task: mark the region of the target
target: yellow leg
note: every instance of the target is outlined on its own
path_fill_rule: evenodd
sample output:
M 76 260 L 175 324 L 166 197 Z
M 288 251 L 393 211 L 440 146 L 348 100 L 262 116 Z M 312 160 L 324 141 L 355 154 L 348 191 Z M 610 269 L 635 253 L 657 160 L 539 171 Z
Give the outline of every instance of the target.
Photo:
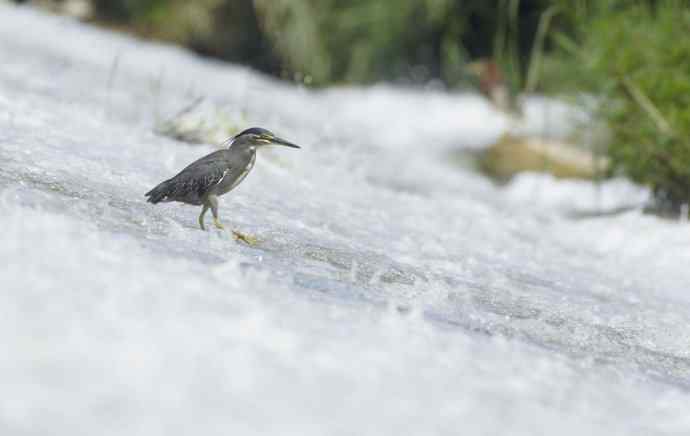
M 220 221 L 219 222 L 218 204 L 218 200 L 216 196 L 214 195 L 209 195 L 207 200 L 210 206 L 212 212 L 213 218 L 213 222 L 216 228 L 220 229 L 224 229 L 224 227 Z
M 201 230 L 206 230 L 204 224 L 204 216 L 206 213 L 208 209 L 208 205 L 204 204 L 201 212 L 199 216 L 198 220 Z

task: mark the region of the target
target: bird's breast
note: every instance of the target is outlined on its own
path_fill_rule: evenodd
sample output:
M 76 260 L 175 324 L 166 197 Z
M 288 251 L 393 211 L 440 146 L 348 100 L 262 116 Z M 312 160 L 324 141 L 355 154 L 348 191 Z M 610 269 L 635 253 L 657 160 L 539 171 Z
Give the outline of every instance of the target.
M 253 168 L 256 158 L 256 153 L 252 153 L 252 154 L 244 169 L 240 169 L 233 171 L 237 176 L 233 179 L 228 180 L 228 182 L 223 184 L 226 185 L 222 187 L 222 193 L 226 193 L 230 191 L 240 184 L 244 180 L 248 174 Z

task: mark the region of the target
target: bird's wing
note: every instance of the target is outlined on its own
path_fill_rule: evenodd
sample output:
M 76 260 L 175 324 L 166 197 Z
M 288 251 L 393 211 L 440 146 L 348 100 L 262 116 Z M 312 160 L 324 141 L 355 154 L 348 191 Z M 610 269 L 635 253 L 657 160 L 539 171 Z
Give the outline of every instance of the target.
M 211 160 L 207 161 L 202 160 L 197 162 L 195 166 L 186 168 L 174 178 L 173 188 L 169 198 L 191 198 L 195 197 L 201 199 L 214 186 L 221 182 L 230 170 L 227 166 L 220 165 L 218 161 Z

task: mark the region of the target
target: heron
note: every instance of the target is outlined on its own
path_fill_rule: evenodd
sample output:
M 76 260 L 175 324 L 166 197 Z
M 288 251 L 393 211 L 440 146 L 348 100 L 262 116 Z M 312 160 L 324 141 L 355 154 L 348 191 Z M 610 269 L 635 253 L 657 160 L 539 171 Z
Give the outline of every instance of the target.
M 173 177 L 162 182 L 145 194 L 148 202 L 155 204 L 162 202 L 178 202 L 202 207 L 198 220 L 199 225 L 202 230 L 206 230 L 204 223 L 204 217 L 208 210 L 212 212 L 214 225 L 219 229 L 225 229 L 219 218 L 219 205 L 218 198 L 234 189 L 244 180 L 255 164 L 257 148 L 269 145 L 280 145 L 300 149 L 298 145 L 276 136 L 271 132 L 265 129 L 257 127 L 251 127 L 225 141 L 222 149 L 204 156 L 190 164 Z M 254 243 L 253 238 L 232 229 L 234 237 L 251 245 Z

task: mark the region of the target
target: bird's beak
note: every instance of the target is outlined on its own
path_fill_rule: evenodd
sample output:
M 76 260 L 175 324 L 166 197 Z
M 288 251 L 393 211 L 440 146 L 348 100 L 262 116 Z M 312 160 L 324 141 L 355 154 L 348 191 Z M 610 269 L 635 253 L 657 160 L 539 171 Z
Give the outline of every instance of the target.
M 272 143 L 289 147 L 294 148 L 300 149 L 301 147 L 295 144 L 281 138 L 277 137 L 272 137 L 271 140 Z

